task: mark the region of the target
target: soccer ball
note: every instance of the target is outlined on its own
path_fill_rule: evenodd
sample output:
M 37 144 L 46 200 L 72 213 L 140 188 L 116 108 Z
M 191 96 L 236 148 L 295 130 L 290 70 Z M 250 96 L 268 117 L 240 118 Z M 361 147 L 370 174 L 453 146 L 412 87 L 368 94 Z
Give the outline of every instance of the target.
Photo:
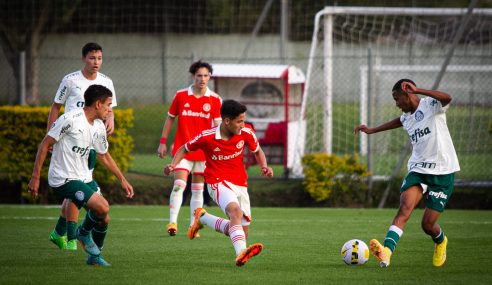
M 353 239 L 346 242 L 343 246 L 341 250 L 341 256 L 343 261 L 348 265 L 361 265 L 367 262 L 369 258 L 369 250 L 367 244 L 362 241 L 358 239 Z

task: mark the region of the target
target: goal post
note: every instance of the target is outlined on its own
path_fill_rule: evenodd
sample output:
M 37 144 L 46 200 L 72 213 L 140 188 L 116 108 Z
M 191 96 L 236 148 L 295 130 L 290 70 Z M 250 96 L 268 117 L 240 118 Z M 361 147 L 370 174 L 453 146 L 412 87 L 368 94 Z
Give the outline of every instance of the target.
M 400 78 L 414 78 L 418 86 L 430 89 L 436 77 L 463 18 L 467 12 L 467 8 L 403 8 L 367 7 L 327 7 L 317 13 L 314 20 L 314 27 L 307 65 L 305 91 L 301 108 L 300 120 L 306 125 L 305 138 L 297 140 L 291 172 L 292 176 L 302 176 L 301 159 L 305 154 L 319 152 L 339 154 L 360 153 L 363 162 L 367 159 L 367 142 L 364 135 L 357 137 L 353 134 L 354 127 L 362 122 L 368 122 L 373 126 L 379 122 L 368 117 L 384 120 L 389 116 L 401 115 L 391 102 L 391 87 Z M 459 147 L 466 148 L 466 141 L 476 136 L 481 143 L 485 141 L 487 116 L 483 106 L 492 106 L 492 100 L 488 99 L 486 78 L 490 78 L 490 67 L 492 63 L 492 38 L 489 33 L 492 28 L 492 9 L 473 9 L 473 16 L 466 26 L 465 35 L 457 47 L 439 88 L 453 95 L 453 105 L 457 105 L 457 111 L 447 115 L 450 121 L 465 119 L 475 122 L 480 131 L 476 133 L 466 131 L 460 122 L 450 130 L 460 153 Z M 400 132 L 388 136 L 386 143 L 374 142 L 379 148 L 386 147 L 385 151 L 374 154 L 384 156 L 384 164 L 376 165 L 373 175 L 388 175 L 397 160 L 398 153 L 405 141 L 405 135 Z M 472 155 L 479 157 L 490 156 L 490 144 L 485 142 L 486 147 L 473 147 Z M 382 107 L 387 114 L 381 110 L 368 110 L 368 102 Z M 484 173 L 471 179 L 486 179 L 488 174 Z M 371 102 L 365 101 L 371 92 Z

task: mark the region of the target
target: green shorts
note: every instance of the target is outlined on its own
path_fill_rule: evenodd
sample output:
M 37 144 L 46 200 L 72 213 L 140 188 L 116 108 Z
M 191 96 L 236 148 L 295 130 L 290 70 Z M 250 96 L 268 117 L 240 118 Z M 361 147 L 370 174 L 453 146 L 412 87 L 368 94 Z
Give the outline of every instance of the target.
M 88 183 L 85 183 L 79 180 L 72 180 L 59 187 L 53 187 L 54 192 L 59 196 L 63 198 L 70 199 L 79 209 L 84 206 L 93 194 L 97 192 L 98 188 L 97 184 L 94 180 Z
M 449 200 L 452 194 L 454 186 L 454 173 L 443 175 L 421 174 L 423 173 L 409 172 L 405 178 L 400 189 L 400 193 L 406 191 L 409 187 L 420 184 L 424 184 L 428 186 L 426 190 L 424 186 L 424 192 L 423 192 L 426 204 L 426 207 L 435 210 L 439 212 L 443 212 L 445 207 Z

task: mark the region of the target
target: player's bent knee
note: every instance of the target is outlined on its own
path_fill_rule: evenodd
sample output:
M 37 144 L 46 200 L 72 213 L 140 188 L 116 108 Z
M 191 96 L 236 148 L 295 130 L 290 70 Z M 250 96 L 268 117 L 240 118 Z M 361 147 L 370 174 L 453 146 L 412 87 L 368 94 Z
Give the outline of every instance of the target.
M 106 199 L 103 197 L 99 195 L 92 195 L 90 199 L 88 200 L 87 205 L 87 206 L 99 216 L 101 217 L 105 217 L 109 212 L 109 205 Z

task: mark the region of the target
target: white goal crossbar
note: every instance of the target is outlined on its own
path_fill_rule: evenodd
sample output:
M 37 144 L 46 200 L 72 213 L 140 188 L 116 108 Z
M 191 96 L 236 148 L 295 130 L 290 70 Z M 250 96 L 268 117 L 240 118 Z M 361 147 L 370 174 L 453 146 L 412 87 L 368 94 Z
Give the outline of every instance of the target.
M 360 124 L 367 125 L 369 121 L 368 102 L 369 98 L 368 87 L 369 70 L 367 65 L 360 66 Z M 372 72 L 376 74 L 382 72 L 439 72 L 442 66 L 434 65 L 376 65 L 372 67 L 371 73 Z M 492 72 L 492 65 L 449 65 L 446 70 L 448 73 L 465 72 Z M 368 151 L 368 140 L 366 134 L 362 133 L 360 136 L 360 155 L 367 155 Z M 388 90 L 388 97 L 390 94 L 390 90 Z

